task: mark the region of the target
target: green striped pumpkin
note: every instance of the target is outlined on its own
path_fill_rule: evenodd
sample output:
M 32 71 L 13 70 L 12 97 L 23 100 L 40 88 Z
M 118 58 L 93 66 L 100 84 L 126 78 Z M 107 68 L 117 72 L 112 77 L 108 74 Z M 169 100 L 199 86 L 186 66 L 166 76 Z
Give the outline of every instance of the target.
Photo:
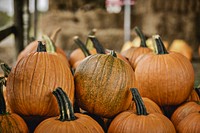
M 117 54 L 110 55 L 104 54 L 97 54 L 89 56 L 82 61 L 77 68 L 74 75 L 75 83 L 76 99 L 80 108 L 89 112 L 90 113 L 98 115 L 104 117 L 109 118 L 114 116 L 122 111 L 126 110 L 130 106 L 132 99 L 131 92 L 130 94 L 129 88 L 133 87 L 135 82 L 134 72 L 130 65 L 118 58 L 113 56 Z

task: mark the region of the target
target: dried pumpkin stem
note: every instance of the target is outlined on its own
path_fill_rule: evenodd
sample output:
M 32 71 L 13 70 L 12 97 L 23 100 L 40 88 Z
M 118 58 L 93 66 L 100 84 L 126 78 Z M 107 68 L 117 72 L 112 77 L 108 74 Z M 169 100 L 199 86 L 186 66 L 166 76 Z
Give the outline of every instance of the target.
M 146 112 L 146 108 L 142 99 L 137 89 L 136 88 L 132 88 L 130 89 L 133 97 L 134 103 L 135 101 L 136 107 L 137 115 L 148 115 L 147 110 Z
M 51 34 L 50 39 L 54 42 L 56 42 L 57 37 L 58 33 L 62 30 L 61 29 L 59 26 L 58 28 L 56 28 L 52 35 Z
M 67 117 L 63 118 L 68 121 L 75 120 L 76 118 L 74 114 L 73 106 L 72 105 L 70 101 L 68 96 L 67 95 L 62 89 L 62 88 L 59 87 L 55 90 L 58 92 L 62 99 L 62 101 L 64 105 L 64 112 L 66 113 L 65 116 Z
M 4 97 L 3 92 L 3 87 L 5 80 L 5 78 L 4 77 L 0 77 L 0 114 L 6 114 L 6 106 Z
M 113 50 L 111 50 L 110 53 L 110 55 L 114 56 L 112 57 L 117 57 L 117 55 L 115 51 Z
M 1 67 L 4 73 L 4 76 L 7 77 L 8 77 L 9 73 L 11 72 L 11 68 L 5 63 L 1 63 Z
M 106 54 L 105 50 L 103 46 L 98 40 L 95 36 L 89 36 L 89 37 L 93 44 L 97 52 L 97 53 L 102 54 Z
M 168 52 L 165 47 L 159 35 L 155 35 L 151 38 L 153 38 L 155 44 L 154 44 L 157 48 L 157 54 L 168 54 Z
M 146 38 L 143 33 L 139 28 L 139 27 L 136 26 L 134 29 L 137 34 L 140 38 L 141 40 L 140 47 L 147 47 L 146 42 Z
M 55 53 L 56 51 L 56 47 L 54 43 L 50 38 L 51 37 L 46 36 L 48 35 L 43 35 L 42 37 L 45 42 L 46 47 L 46 51 L 50 53 Z
M 52 92 L 53 94 L 56 98 L 59 106 L 60 114 L 59 120 L 61 121 L 65 121 L 65 119 L 64 119 L 66 116 L 65 117 L 66 113 L 64 111 L 64 107 L 61 97 L 57 91 L 55 90 Z
M 41 41 L 38 41 L 37 53 L 38 52 L 46 52 L 46 46 L 44 44 L 43 45 Z
M 86 57 L 90 55 L 91 55 L 89 51 L 84 44 L 79 38 L 80 37 L 76 36 L 74 37 L 74 41 L 79 47 L 81 49 L 85 56 Z
M 89 36 L 94 36 L 96 32 L 96 29 L 92 29 L 89 33 L 86 41 L 86 48 L 89 50 L 95 49 L 94 48 L 92 41 L 89 39 Z

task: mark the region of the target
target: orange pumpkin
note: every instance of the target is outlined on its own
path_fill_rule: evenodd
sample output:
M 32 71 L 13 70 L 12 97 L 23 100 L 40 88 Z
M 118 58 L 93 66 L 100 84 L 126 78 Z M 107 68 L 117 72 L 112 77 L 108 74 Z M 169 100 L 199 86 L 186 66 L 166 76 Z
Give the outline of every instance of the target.
M 147 97 L 156 102 L 159 106 L 174 105 L 178 105 L 184 102 L 188 97 L 192 91 L 194 83 L 194 70 L 192 65 L 190 61 L 184 56 L 176 52 L 168 52 L 165 48 L 160 37 L 157 35 L 153 37 L 155 40 L 157 47 L 157 53 L 150 53 L 145 55 L 138 63 L 135 70 L 136 82 L 140 93 L 143 97 Z
M 180 123 L 180 122 L 186 118 L 188 116 L 193 113 L 199 113 L 200 109 L 200 104 L 197 102 L 187 102 L 177 108 L 173 114 L 172 115 L 171 120 L 173 123 L 175 127 L 176 129 L 177 127 Z
M 69 68 L 65 62 L 65 59 L 61 58 L 62 55 L 55 53 L 50 52 L 46 52 L 46 47 L 40 42 L 38 46 L 37 52 L 31 53 L 19 60 L 13 68 L 8 76 L 7 85 L 7 95 L 8 101 L 12 110 L 18 114 L 27 116 L 31 115 L 46 116 L 54 116 L 58 114 L 58 109 L 55 105 L 57 104 L 55 98 L 50 94 L 56 86 L 61 86 L 68 94 L 72 102 L 74 101 L 74 79 L 71 72 Z
M 187 102 L 192 101 L 200 101 L 200 88 L 197 88 L 193 89 L 187 100 L 186 99 Z
M 49 118 L 40 123 L 35 130 L 34 133 L 73 133 L 77 133 L 81 132 L 86 133 L 92 132 L 97 133 L 102 133 L 104 132 L 100 125 L 97 122 L 87 115 L 79 113 L 75 113 L 73 112 L 73 108 L 67 95 L 61 88 L 57 88 L 53 93 L 56 98 L 57 99 L 60 110 L 60 116 L 59 118 L 55 117 Z
M 0 132 L 3 133 L 28 133 L 28 128 L 26 124 L 22 118 L 18 115 L 14 113 L 10 113 L 6 111 L 6 105 L 5 100 L 3 94 L 3 85 L 5 84 L 5 80 L 4 77 L 0 77 Z
M 131 103 L 131 93 L 129 92 L 129 88 L 134 85 L 135 81 L 134 72 L 130 65 L 118 58 L 114 57 L 114 52 L 113 55 L 101 54 L 90 55 L 81 62 L 77 68 L 74 75 L 75 80 L 76 96 L 77 101 L 79 106 L 84 110 L 90 113 L 98 115 L 103 117 L 110 118 L 122 111 L 128 109 Z
M 146 111 L 146 108 L 138 91 L 134 88 L 135 89 L 131 89 L 131 93 L 132 91 L 134 102 L 135 100 L 136 108 L 137 112 L 131 111 L 132 110 L 125 111 L 117 115 L 112 121 L 108 129 L 108 133 L 151 133 L 155 132 L 164 133 L 176 133 L 175 129 L 172 123 L 168 118 L 163 115 L 159 113 L 150 113 Z
M 141 55 L 143 55 L 147 53 L 152 52 L 152 50 L 147 47 L 146 43 L 146 39 L 141 30 L 137 27 L 135 27 L 135 30 L 138 35 L 141 39 L 140 47 L 132 47 L 126 50 L 121 53 L 124 57 L 128 58 L 129 61 L 133 69 L 135 69 L 135 66 L 136 68 L 135 62 L 138 56 L 139 57 Z

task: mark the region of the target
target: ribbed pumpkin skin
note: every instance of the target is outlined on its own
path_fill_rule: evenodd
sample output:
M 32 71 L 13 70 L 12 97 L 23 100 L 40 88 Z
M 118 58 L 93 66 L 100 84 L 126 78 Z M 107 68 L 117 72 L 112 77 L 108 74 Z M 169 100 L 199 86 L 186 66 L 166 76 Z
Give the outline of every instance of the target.
M 200 105 L 195 102 L 188 102 L 184 104 L 177 108 L 173 114 L 172 115 L 171 120 L 176 128 L 178 125 L 184 118 L 193 113 L 198 112 L 200 111 Z
M 65 121 L 63 122 L 59 120 L 57 120 L 57 117 L 50 118 L 45 120 L 38 125 L 34 132 L 35 133 L 104 133 L 104 132 L 100 125 L 94 120 L 90 117 L 86 115 L 78 113 L 75 113 L 75 115 L 77 118 L 76 120 L 70 121 Z
M 163 114 L 163 113 L 159 106 L 154 102 L 150 99 L 145 97 L 142 98 L 142 99 L 144 102 L 144 104 L 146 108 L 148 113 L 159 113 Z M 136 108 L 134 100 L 131 104 L 131 107 L 130 105 L 129 110 L 133 110 L 136 114 Z
M 45 52 L 36 52 L 30 54 L 19 60 L 12 70 L 8 77 L 7 86 L 7 97 L 10 104 L 12 110 L 17 113 L 23 115 L 28 115 L 51 116 L 55 116 L 59 114 L 58 108 L 57 107 L 57 103 L 55 99 L 51 93 L 56 87 L 62 87 L 68 94 L 73 104 L 74 98 L 74 82 L 72 74 L 67 64 L 63 62 L 62 58 L 58 57 L 56 53 L 53 54 Z
M 108 133 L 176 133 L 175 129 L 173 125 L 169 119 L 163 115 L 159 113 L 152 113 L 146 116 L 144 115 L 138 115 L 133 113 L 135 112 L 131 111 L 125 111 L 116 116 L 111 123 L 108 130 Z
M 3 133 L 28 133 L 28 128 L 26 124 L 23 119 L 16 114 L 12 114 L 14 113 L 10 114 L 0 115 L 0 132 Z
M 196 91 L 193 89 L 191 93 L 187 99 L 186 101 L 188 102 L 191 101 L 200 101 L 200 98 Z
M 121 53 L 121 54 L 127 58 L 128 58 L 129 61 L 133 69 L 134 68 L 135 70 L 135 66 L 134 65 L 137 58 L 138 57 L 141 55 L 151 52 L 152 52 L 152 50 L 146 47 L 132 47 L 127 50 Z
M 178 125 L 177 128 L 177 132 L 180 133 L 199 133 L 200 131 L 200 112 L 195 112 L 197 113 L 193 113 L 184 118 Z
M 141 96 L 150 98 L 151 99 L 161 106 L 168 105 L 177 105 L 185 101 L 188 97 L 192 91 L 194 83 L 194 72 L 193 67 L 189 60 L 181 54 L 173 52 L 171 52 L 168 54 L 161 55 L 151 54 L 145 55 L 138 63 L 135 70 L 135 74 L 137 85 L 137 87 L 141 95 Z
M 117 58 L 110 55 L 101 54 L 97 54 L 88 57 L 82 61 L 76 69 L 74 78 L 75 78 L 76 95 L 77 101 L 80 107 L 90 113 L 98 115 L 104 117 L 112 117 L 122 111 L 128 109 L 132 100 L 132 97 L 129 89 L 134 86 L 135 81 L 134 72 L 130 65 L 122 60 Z

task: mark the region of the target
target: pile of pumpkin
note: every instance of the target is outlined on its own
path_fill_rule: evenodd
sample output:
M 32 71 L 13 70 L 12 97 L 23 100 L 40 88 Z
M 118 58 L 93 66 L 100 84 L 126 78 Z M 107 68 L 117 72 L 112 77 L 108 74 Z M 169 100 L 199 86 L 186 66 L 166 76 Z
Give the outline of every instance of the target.
M 167 51 L 159 35 L 152 36 L 153 42 L 153 49 L 149 48 L 146 43 L 146 38 L 140 29 L 136 26 L 135 30 L 141 41 L 139 47 L 131 47 L 120 53 L 110 50 L 104 48 L 95 36 L 95 30 L 88 35 L 85 45 L 78 37 L 74 37 L 74 41 L 80 48 L 73 51 L 68 59 L 62 49 L 58 48 L 55 44 L 55 36 L 43 36 L 43 41 L 35 41 L 30 44 L 21 52 L 15 65 L 11 68 L 3 62 L 1 66 L 4 72 L 4 76 L 0 77 L 0 132 L 16 133 L 21 132 L 25 133 L 29 132 L 42 133 L 77 132 L 90 132 L 99 133 L 97 132 L 119 133 L 140 132 L 145 133 L 149 132 L 170 133 L 195 133 L 200 132 L 200 106 L 199 102 L 200 88 L 194 88 L 194 71 L 191 62 L 183 55 L 176 52 Z M 5 91 L 2 90 L 5 85 Z

